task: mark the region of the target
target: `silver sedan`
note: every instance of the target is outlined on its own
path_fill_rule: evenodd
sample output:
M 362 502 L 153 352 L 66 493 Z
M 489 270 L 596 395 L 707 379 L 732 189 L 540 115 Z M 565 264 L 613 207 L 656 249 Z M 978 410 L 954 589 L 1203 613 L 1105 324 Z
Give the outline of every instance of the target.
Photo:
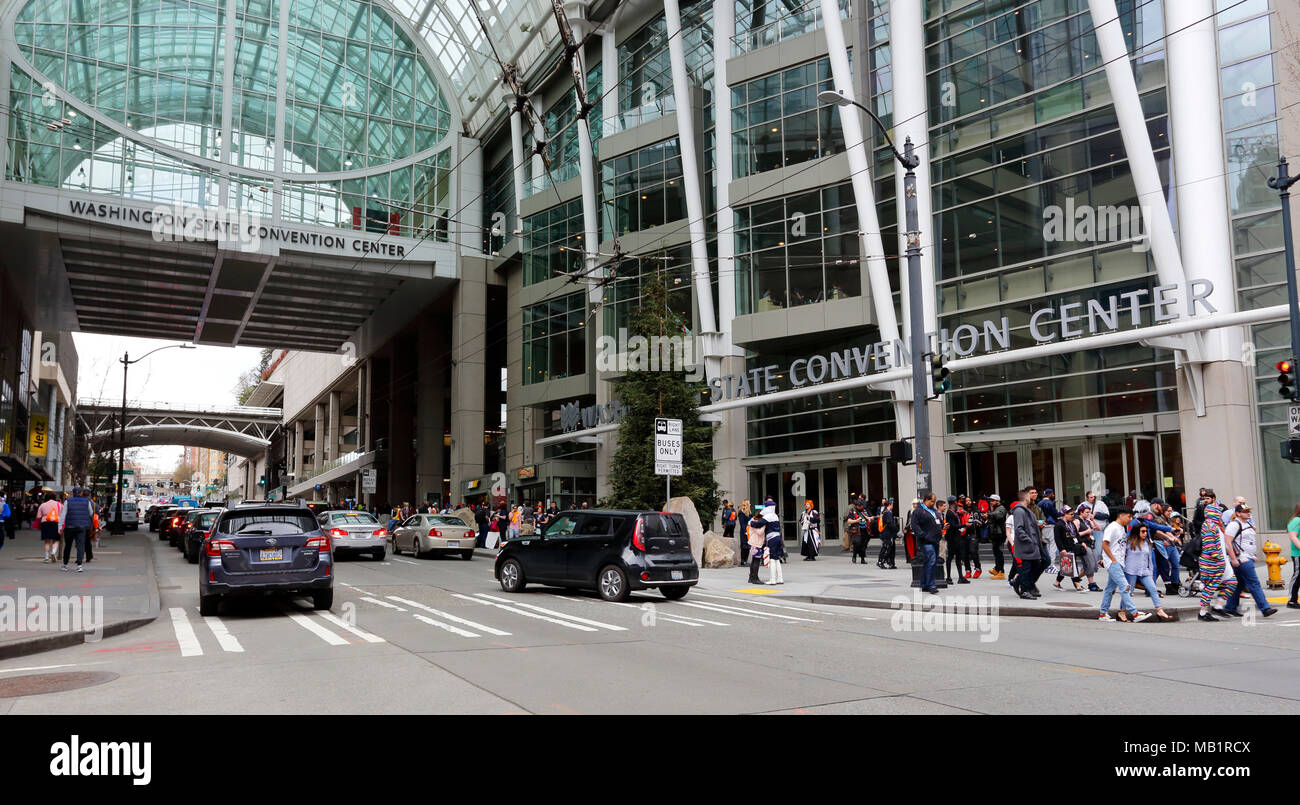
M 417 558 L 430 552 L 459 553 L 465 560 L 472 560 L 477 534 L 458 517 L 448 515 L 418 514 L 410 517 L 394 530 L 391 538 L 393 554 L 408 550 Z
M 386 529 L 369 512 L 349 510 L 332 510 L 323 512 L 317 517 L 321 529 L 330 536 L 336 552 L 368 552 L 377 560 L 381 561 L 385 558 L 388 535 Z

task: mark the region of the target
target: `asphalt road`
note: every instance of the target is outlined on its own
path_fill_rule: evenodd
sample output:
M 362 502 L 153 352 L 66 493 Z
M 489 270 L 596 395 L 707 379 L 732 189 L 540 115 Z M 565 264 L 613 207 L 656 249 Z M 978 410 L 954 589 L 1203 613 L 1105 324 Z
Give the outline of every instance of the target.
M 1079 620 L 1001 617 L 991 621 L 955 619 L 962 631 L 900 631 L 889 610 L 773 602 L 752 594 L 693 590 L 684 600 L 670 603 L 654 592 L 634 594 L 625 606 L 604 602 L 593 594 L 531 588 L 519 595 L 505 595 L 492 578 L 490 559 L 344 559 L 338 563 L 333 614 L 313 613 L 307 599 L 253 600 L 225 603 L 218 618 L 198 615 L 197 568 L 163 543 L 154 546 L 163 612 L 155 623 L 113 639 L 0 662 L 0 681 L 23 675 L 81 671 L 111 672 L 118 677 L 104 684 L 56 693 L 0 699 L 0 714 L 381 713 L 1098 713 L 1300 713 L 1300 611 L 1284 610 L 1269 620 L 1130 625 Z

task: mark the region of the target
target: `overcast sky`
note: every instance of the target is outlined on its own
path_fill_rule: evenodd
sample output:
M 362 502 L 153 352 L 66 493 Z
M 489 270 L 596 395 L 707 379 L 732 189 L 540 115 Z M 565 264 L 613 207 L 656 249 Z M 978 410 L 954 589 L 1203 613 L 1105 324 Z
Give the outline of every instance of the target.
M 199 405 L 234 405 L 234 389 L 240 375 L 258 364 L 260 349 L 246 347 L 232 348 L 198 346 L 193 349 L 170 349 L 159 352 L 129 367 L 127 393 L 128 400 Z M 169 342 L 161 340 L 75 333 L 74 338 L 80 361 L 77 394 L 79 398 L 107 398 L 120 402 L 122 391 L 122 370 L 120 359 L 125 351 L 134 359 Z M 146 471 L 171 471 L 178 463 L 183 450 L 179 446 L 142 448 L 139 452 Z

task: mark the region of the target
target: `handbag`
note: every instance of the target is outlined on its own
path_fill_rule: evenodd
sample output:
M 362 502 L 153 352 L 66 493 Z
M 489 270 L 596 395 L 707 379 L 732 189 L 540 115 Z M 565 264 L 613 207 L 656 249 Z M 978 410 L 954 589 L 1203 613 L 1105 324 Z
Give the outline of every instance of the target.
M 1074 577 L 1078 575 L 1075 571 L 1075 557 L 1072 552 L 1062 551 L 1058 557 L 1060 565 L 1059 574 L 1067 576 Z

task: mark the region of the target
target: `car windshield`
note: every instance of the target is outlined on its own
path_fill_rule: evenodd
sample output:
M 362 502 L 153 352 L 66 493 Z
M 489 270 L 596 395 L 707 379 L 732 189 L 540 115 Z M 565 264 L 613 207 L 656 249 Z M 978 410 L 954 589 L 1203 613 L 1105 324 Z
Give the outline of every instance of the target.
M 464 521 L 458 517 L 446 516 L 432 516 L 427 518 L 428 523 L 431 525 L 458 526 L 467 527 Z
M 219 531 L 226 534 L 268 534 L 285 535 L 306 533 L 317 529 L 317 522 L 308 512 L 299 510 L 283 512 L 240 512 L 229 514 L 221 521 Z
M 331 524 L 352 525 L 378 525 L 377 521 L 372 515 L 365 513 L 351 512 L 353 513 L 335 513 L 329 516 Z

